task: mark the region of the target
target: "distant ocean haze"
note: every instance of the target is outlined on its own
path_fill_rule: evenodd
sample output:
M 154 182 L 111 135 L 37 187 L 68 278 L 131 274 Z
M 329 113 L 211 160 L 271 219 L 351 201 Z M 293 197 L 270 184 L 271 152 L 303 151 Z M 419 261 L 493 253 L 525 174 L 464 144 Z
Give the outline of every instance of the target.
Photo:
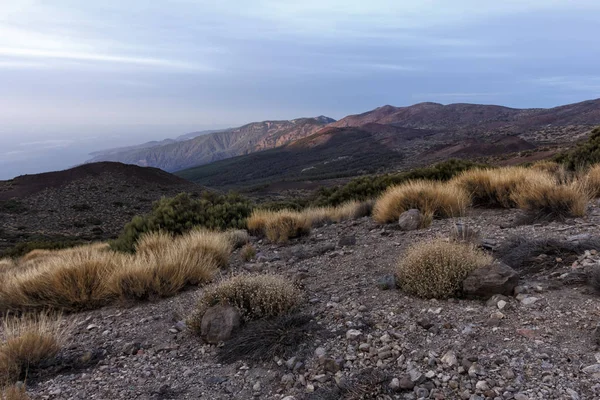
M 81 164 L 90 158 L 89 154 L 96 151 L 125 146 L 134 145 L 150 141 L 176 137 L 189 132 L 212 128 L 214 127 L 190 126 L 115 126 L 107 127 L 97 126 L 62 129 L 3 126 L 0 131 L 0 180 L 10 179 L 18 175 L 39 173 L 65 169 Z

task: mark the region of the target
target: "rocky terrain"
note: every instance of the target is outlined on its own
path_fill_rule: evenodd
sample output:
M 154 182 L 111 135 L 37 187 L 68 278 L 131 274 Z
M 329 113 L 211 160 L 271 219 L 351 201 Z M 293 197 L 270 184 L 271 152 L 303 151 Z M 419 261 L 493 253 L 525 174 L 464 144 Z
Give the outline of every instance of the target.
M 2 222 L 0 229 L 0 250 L 15 243 L 37 237 L 58 236 L 77 237 L 85 239 L 102 239 L 115 236 L 133 216 L 150 211 L 153 202 L 164 196 L 173 196 L 181 192 L 200 193 L 204 188 L 155 168 L 145 168 L 117 163 L 105 162 L 85 165 L 68 170 L 32 175 L 24 175 L 8 181 L 0 181 L 0 218 Z
M 164 144 L 160 144 L 138 148 L 113 149 L 108 152 L 99 152 L 88 162 L 109 161 L 115 161 L 144 166 L 157 167 L 167 171 L 175 171 L 240 155 L 278 147 L 298 139 L 309 136 L 334 120 L 324 116 L 312 118 L 302 118 L 286 121 L 266 121 L 250 123 L 240 127 L 213 132 L 185 140 L 174 141 Z
M 598 327 L 600 315 L 599 294 L 588 284 L 584 274 L 600 264 L 600 254 L 594 249 L 580 249 L 578 243 L 590 243 L 599 238 L 600 208 L 593 203 L 587 217 L 546 224 L 517 225 L 519 211 L 473 209 L 465 218 L 437 220 L 427 229 L 405 232 L 398 230 L 395 225 L 381 226 L 366 218 L 315 228 L 309 236 L 280 246 L 253 239 L 258 252 L 255 262 L 242 262 L 238 250 L 232 255 L 230 273 L 277 272 L 297 281 L 306 294 L 304 312 L 313 319 L 312 331 L 290 357 L 259 362 L 218 363 L 219 346 L 205 344 L 187 330 L 183 322 L 203 289 L 194 289 L 169 299 L 146 303 L 127 304 L 64 316 L 73 326 L 66 345 L 57 362 L 28 376 L 28 390 L 34 399 L 355 399 L 362 398 L 393 399 L 537 400 L 560 399 L 580 400 L 600 398 L 600 357 Z M 514 296 L 496 296 L 486 300 L 424 300 L 403 294 L 393 283 L 394 268 L 407 246 L 419 240 L 452 236 L 459 225 L 479 232 L 479 243 L 497 257 L 505 257 L 502 247 L 516 236 L 528 240 L 555 238 L 579 249 L 578 254 L 530 254 L 527 261 L 514 266 L 521 274 Z

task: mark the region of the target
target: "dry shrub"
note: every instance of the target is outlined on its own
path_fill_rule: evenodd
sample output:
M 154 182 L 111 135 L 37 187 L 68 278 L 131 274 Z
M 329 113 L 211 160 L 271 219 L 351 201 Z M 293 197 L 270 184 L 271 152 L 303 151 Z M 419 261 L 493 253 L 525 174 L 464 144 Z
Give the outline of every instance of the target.
M 317 226 L 331 222 L 339 222 L 347 220 L 355 219 L 370 215 L 373 207 L 373 201 L 350 201 L 334 207 L 326 207 L 308 208 L 301 213 L 309 220 L 311 226 Z
M 240 248 L 245 245 L 249 242 L 249 236 L 247 230 L 237 229 L 235 230 L 229 230 L 225 232 L 225 234 L 230 243 L 235 249 Z
M 306 315 L 290 314 L 267 320 L 251 321 L 238 332 L 233 338 L 226 342 L 224 347 L 220 348 L 217 359 L 222 363 L 231 363 L 239 360 L 260 361 L 272 360 L 275 356 L 285 359 L 297 354 L 298 347 L 307 340 L 314 327 L 310 323 L 311 317 Z
M 0 389 L 0 400 L 30 400 L 30 398 L 27 394 L 24 387 L 16 385 L 11 385 Z
M 535 181 L 539 179 L 546 179 L 550 176 L 548 173 L 538 170 L 521 167 L 506 167 L 495 169 L 477 169 L 465 171 L 457 177 L 452 180 L 451 184 L 458 186 L 467 192 L 471 199 L 472 204 L 476 206 L 495 207 L 509 208 L 516 207 L 516 203 L 512 196 L 513 194 L 522 184 Z
M 244 245 L 240 251 L 240 255 L 242 259 L 242 260 L 247 262 L 253 259 L 256 255 L 256 249 L 252 245 L 248 243 L 248 244 Z
M 0 273 L 5 272 L 11 270 L 16 267 L 16 263 L 11 259 L 10 258 L 6 258 L 4 259 L 0 259 Z
M 106 303 L 112 296 L 109 284 L 109 278 L 113 272 L 122 266 L 122 255 L 113 252 L 99 251 L 91 245 L 75 249 L 58 251 L 55 256 L 45 258 L 28 268 L 18 268 L 10 272 L 0 284 L 0 303 L 3 309 L 44 308 L 48 307 L 58 309 L 74 310 L 95 308 Z
M 411 245 L 399 262 L 396 273 L 401 287 L 403 291 L 425 298 L 447 298 L 458 294 L 462 283 L 469 273 L 475 269 L 489 264 L 493 261 L 491 257 L 469 243 L 451 242 L 437 239 L 433 241 L 421 242 Z
M 250 233 L 254 235 L 264 235 L 267 222 L 275 211 L 266 210 L 262 209 L 255 209 L 247 220 L 247 228 Z
M 65 337 L 65 330 L 60 327 L 60 319 L 46 314 L 40 314 L 35 316 L 27 316 L 7 318 L 3 321 L 3 340 L 0 346 L 0 379 L 7 381 L 18 380 L 21 374 L 25 373 L 27 370 L 55 357 L 61 348 Z
M 247 321 L 264 318 L 273 318 L 287 313 L 299 305 L 303 298 L 301 291 L 284 277 L 266 274 L 264 275 L 241 275 L 230 278 L 210 287 L 207 287 L 188 323 L 192 329 L 199 332 L 202 318 L 208 308 L 221 303 L 232 305 L 239 310 L 243 320 Z
M 126 267 L 116 270 L 109 282 L 114 294 L 123 298 L 146 299 L 154 296 L 165 297 L 172 296 L 187 286 L 210 282 L 221 267 L 227 267 L 232 246 L 226 234 L 205 230 L 194 230 L 182 236 L 171 238 L 167 235 L 159 233 L 152 233 L 144 235 L 140 240 L 141 247 L 135 255 L 122 255 Z
M 545 220 L 562 219 L 568 217 L 580 217 L 585 215 L 590 196 L 584 184 L 579 181 L 574 181 L 568 184 L 559 184 L 552 177 L 545 175 L 540 175 L 537 179 L 524 182 L 517 186 L 511 196 L 512 201 L 521 209 L 527 212 L 528 218 L 534 221 L 541 220 Z
M 266 224 L 264 228 L 264 233 L 268 240 L 274 243 L 286 243 L 290 238 L 294 238 L 306 235 L 310 232 L 310 222 L 304 214 L 288 210 L 283 210 L 281 211 L 271 213 L 266 221 Z
M 400 215 L 404 212 L 410 209 L 419 209 L 424 215 L 430 219 L 436 217 L 452 217 L 463 216 L 469 203 L 468 195 L 462 190 L 456 186 L 434 181 L 410 181 L 410 182 L 389 188 L 376 202 L 373 209 L 373 216 L 376 221 L 380 223 L 387 223 L 397 221 Z
M 594 198 L 600 197 L 600 164 L 596 164 L 591 167 L 583 179 L 586 185 L 590 195 Z

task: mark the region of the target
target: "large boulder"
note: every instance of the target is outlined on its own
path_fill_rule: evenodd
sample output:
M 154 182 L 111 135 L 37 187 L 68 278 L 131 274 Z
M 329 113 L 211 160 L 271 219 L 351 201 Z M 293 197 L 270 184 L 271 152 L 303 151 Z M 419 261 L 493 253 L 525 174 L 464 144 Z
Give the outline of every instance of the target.
M 508 295 L 512 295 L 514 290 L 518 283 L 519 277 L 518 273 L 506 264 L 499 262 L 495 262 L 487 266 L 479 268 L 471 272 L 463 282 L 463 294 L 468 297 L 489 298 L 497 294 Z
M 398 224 L 400 230 L 405 231 L 417 230 L 422 226 L 423 220 L 423 216 L 421 212 L 417 209 L 410 209 L 400 214 Z
M 208 308 L 203 317 L 201 323 L 201 337 L 206 343 L 217 344 L 229 339 L 234 331 L 240 326 L 241 320 L 239 311 L 233 306 L 221 304 Z

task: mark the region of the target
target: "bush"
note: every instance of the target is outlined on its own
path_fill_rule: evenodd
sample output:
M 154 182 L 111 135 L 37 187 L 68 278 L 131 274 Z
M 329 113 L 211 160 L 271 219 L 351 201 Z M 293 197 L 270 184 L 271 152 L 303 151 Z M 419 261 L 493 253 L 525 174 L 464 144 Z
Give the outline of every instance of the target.
M 209 307 L 222 303 L 228 304 L 235 307 L 239 310 L 243 320 L 247 321 L 265 318 L 273 318 L 288 313 L 299 305 L 303 298 L 302 293 L 293 284 L 283 277 L 275 275 L 240 275 L 223 281 L 211 287 L 207 287 L 195 310 L 188 320 L 188 324 L 195 332 L 200 332 L 201 322 L 203 315 Z
M 188 194 L 183 193 L 171 198 L 164 198 L 154 203 L 152 212 L 144 216 L 136 216 L 125 227 L 119 238 L 111 243 L 112 248 L 119 251 L 133 252 L 138 238 L 145 232 L 161 231 L 179 235 L 198 227 L 222 230 L 230 228 L 244 228 L 246 224 L 246 219 L 250 214 L 252 207 L 249 200 L 235 194 L 221 195 L 205 192 L 200 199 L 195 199 Z
M 509 208 L 516 207 L 516 203 L 512 196 L 516 189 L 525 182 L 534 181 L 540 179 L 545 179 L 549 177 L 548 173 L 537 170 L 521 167 L 506 167 L 497 169 L 476 169 L 464 172 L 452 180 L 451 184 L 455 185 L 467 192 L 471 199 L 472 204 L 476 206 Z
M 240 248 L 248 243 L 250 239 L 247 231 L 240 229 L 236 229 L 234 230 L 229 230 L 225 232 L 227 238 L 231 244 L 235 249 Z
M 400 260 L 396 271 L 400 286 L 405 292 L 424 298 L 447 298 L 459 294 L 463 281 L 471 271 L 492 263 L 492 258 L 470 244 L 457 242 L 448 242 L 438 239 L 433 241 L 419 242 L 409 247 L 405 254 Z
M 109 285 L 109 278 L 114 271 L 123 268 L 123 257 L 110 251 L 99 250 L 94 246 L 83 246 L 77 248 L 62 250 L 36 260 L 31 260 L 22 266 L 4 273 L 0 285 L 0 303 L 3 310 L 18 310 L 32 308 L 49 308 L 70 310 L 91 309 L 103 305 L 110 299 L 112 294 Z
M 300 345 L 306 341 L 314 327 L 310 324 L 311 316 L 293 314 L 282 316 L 267 320 L 252 321 L 242 328 L 233 338 L 226 342 L 224 346 L 219 349 L 218 357 L 219 363 L 231 363 L 240 360 L 246 360 L 258 362 L 271 360 L 275 357 L 286 359 L 296 354 Z
M 243 261 L 247 262 L 253 259 L 256 255 L 256 250 L 251 244 L 247 244 L 242 247 L 242 248 L 240 252 L 240 255 Z
M 221 267 L 227 267 L 232 247 L 226 235 L 222 233 L 203 230 L 194 230 L 186 234 L 173 238 L 163 233 L 147 233 L 139 239 L 136 255 L 128 256 L 128 267 L 115 271 L 111 279 L 110 286 L 114 293 L 122 298 L 147 299 L 153 296 L 168 297 L 173 295 L 190 285 L 196 285 L 210 282 Z
M 0 212 L 12 214 L 20 214 L 28 211 L 27 206 L 20 201 L 16 199 L 9 199 L 11 200 L 0 201 Z
M 57 355 L 62 346 L 65 332 L 60 327 L 59 320 L 51 317 L 46 314 L 42 314 L 32 317 L 26 316 L 5 319 L 3 323 L 3 341 L 0 345 L 0 379 L 6 382 L 18 380 L 29 369 L 39 365 L 44 361 L 51 359 Z
M 295 238 L 310 233 L 310 222 L 306 216 L 302 213 L 289 210 L 272 211 L 264 210 L 255 210 L 248 220 L 247 225 L 249 230 L 255 234 L 266 236 L 271 242 L 278 243 L 285 243 L 291 238 Z
M 397 221 L 400 215 L 404 212 L 410 209 L 418 209 L 429 219 L 436 217 L 456 217 L 464 215 L 469 202 L 467 194 L 457 187 L 444 183 L 432 181 L 411 181 L 398 186 L 391 187 L 381 196 L 377 200 L 373 209 L 373 218 L 379 223 L 387 223 Z
M 344 186 L 329 188 L 323 188 L 319 189 L 313 202 L 314 206 L 336 206 L 346 202 L 356 200 L 360 201 L 367 200 L 377 197 L 389 187 L 397 185 L 414 180 L 432 180 L 447 181 L 463 171 L 478 167 L 481 168 L 485 166 L 466 160 L 451 159 L 434 165 L 429 167 L 413 169 L 414 170 L 396 174 L 389 174 L 374 176 L 365 176 L 353 179 Z
M 0 400 L 30 400 L 30 398 L 27 394 L 24 387 L 21 387 L 17 385 L 11 385 L 0 389 Z
M 514 191 L 511 195 L 511 200 L 521 209 L 527 212 L 528 218 L 534 221 L 539 220 L 544 220 L 563 219 L 567 217 L 580 217 L 585 215 L 588 202 L 590 197 L 585 187 L 581 182 L 575 181 L 569 184 L 558 184 L 555 180 L 548 176 L 541 176 L 536 179 L 521 183 Z
M 592 197 L 596 198 L 600 197 L 600 163 L 595 165 L 591 166 L 584 178 L 583 178 L 588 190 L 588 192 Z
M 64 237 L 40 237 L 31 239 L 28 241 L 19 243 L 12 247 L 2 252 L 0 256 L 5 257 L 10 257 L 15 258 L 20 257 L 34 250 L 39 249 L 54 250 L 70 248 L 81 245 L 87 242 L 78 238 Z
M 561 154 L 556 157 L 556 161 L 561 163 L 571 170 L 576 170 L 594 164 L 600 163 L 600 127 L 597 127 L 592 130 L 590 135 L 585 143 L 581 144 L 571 151 Z

